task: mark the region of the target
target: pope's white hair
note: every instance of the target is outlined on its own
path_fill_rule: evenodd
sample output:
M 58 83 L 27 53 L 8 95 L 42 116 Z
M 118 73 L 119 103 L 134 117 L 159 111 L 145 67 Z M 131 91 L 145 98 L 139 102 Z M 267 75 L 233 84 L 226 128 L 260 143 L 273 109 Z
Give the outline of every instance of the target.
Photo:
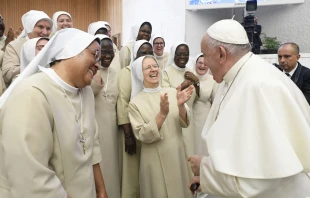
M 246 44 L 235 44 L 225 43 L 212 38 L 208 35 L 207 34 L 206 40 L 206 44 L 210 49 L 215 48 L 221 46 L 225 48 L 231 56 L 241 56 L 250 51 L 251 51 L 251 45 L 250 43 Z

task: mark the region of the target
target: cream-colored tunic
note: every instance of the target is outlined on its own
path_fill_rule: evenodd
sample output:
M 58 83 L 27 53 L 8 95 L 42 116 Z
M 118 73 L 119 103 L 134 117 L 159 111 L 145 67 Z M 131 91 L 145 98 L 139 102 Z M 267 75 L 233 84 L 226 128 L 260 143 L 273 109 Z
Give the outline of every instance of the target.
M 3 57 L 4 53 L 0 48 L 0 96 L 2 95 L 6 88 L 5 82 L 4 82 L 2 74 L 2 69 Z
M 192 197 L 187 187 L 191 178 L 190 169 L 185 152 L 185 150 L 182 135 L 182 127 L 187 127 L 187 124 L 179 117 L 179 110 L 177 105 L 176 90 L 172 88 L 163 88 L 161 92 L 149 93 L 141 92 L 129 103 L 129 115 L 136 139 L 142 142 L 141 152 L 139 178 L 140 182 L 140 191 L 141 197 L 146 198 L 150 197 L 155 198 L 188 198 Z M 160 130 L 159 131 L 156 122 L 156 117 L 159 111 L 160 99 L 160 93 L 164 92 L 168 93 L 169 103 L 169 113 L 165 121 Z
M 201 134 L 204 125 L 211 107 L 213 101 L 218 88 L 218 83 L 215 82 L 212 75 L 208 74 L 204 79 L 200 79 L 200 97 L 197 97 L 193 105 L 193 109 L 194 141 L 194 154 L 197 155 L 207 155 L 207 147 L 206 142 L 202 139 Z
M 93 92 L 90 87 L 82 88 L 83 102 L 83 124 L 86 151 L 84 156 L 82 145 L 80 142 L 80 129 L 77 123 L 74 111 L 61 87 L 57 84 L 46 74 L 42 72 L 29 77 L 17 85 L 14 89 L 1 110 L 0 119 L 0 137 L 1 141 L 0 154 L 0 188 L 0 198 L 6 198 L 10 197 L 9 188 L 14 197 L 23 198 L 41 198 L 45 197 L 62 198 L 66 198 L 68 194 L 73 198 L 96 198 L 96 194 L 93 171 L 93 164 L 98 164 L 101 160 L 100 147 L 96 129 Z M 79 94 L 66 91 L 77 113 L 80 118 L 80 99 Z
M 120 57 L 119 53 L 120 53 L 116 45 L 113 43 L 113 48 L 115 51 L 115 55 L 112 62 L 110 66 L 111 68 L 115 68 L 116 73 L 118 74 L 121 69 L 120 61 Z
M 126 152 L 124 146 L 125 142 L 124 133 L 122 129 L 120 131 L 120 144 L 121 144 L 120 148 L 122 149 L 121 153 L 122 169 L 122 198 L 139 198 L 139 173 L 140 155 L 141 145 L 139 141 L 136 142 L 136 154 L 130 155 Z M 118 78 L 118 87 L 119 95 L 117 103 L 117 107 L 118 125 L 122 125 L 130 123 L 128 112 L 128 107 L 131 95 L 131 91 L 132 87 L 131 82 L 131 67 L 127 66 L 120 71 Z
M 157 56 L 155 53 L 154 55 L 160 67 L 161 71 L 165 69 L 166 68 L 169 57 L 169 53 L 165 52 L 164 53 L 162 56 Z
M 129 65 L 130 65 L 131 59 L 131 54 L 134 42 L 131 42 L 127 43 L 127 45 L 123 46 L 120 51 L 119 53 L 121 69 Z
M 180 85 L 185 81 L 185 79 L 184 75 L 186 71 L 191 71 L 189 72 L 195 73 L 190 69 L 185 67 L 185 71 L 180 71 L 175 68 L 171 65 L 170 65 L 166 67 L 162 73 L 162 87 L 169 87 L 176 88 Z M 188 128 L 182 129 L 186 148 L 187 155 L 188 157 L 193 155 L 194 153 L 194 137 L 193 126 L 195 125 L 190 125 Z M 186 103 L 190 109 L 191 113 L 194 101 L 196 97 L 196 93 L 195 88 L 192 96 L 188 102 Z
M 19 74 L 20 72 L 20 55 L 21 49 L 23 44 L 27 41 L 26 38 L 19 38 L 21 39 L 17 39 L 9 43 L 6 47 L 5 53 L 4 54 L 2 68 L 3 78 L 5 82 L 7 87 L 10 85 L 15 76 Z
M 93 82 L 92 86 L 95 96 L 95 102 L 96 118 L 98 126 L 99 139 L 100 143 L 102 159 L 104 159 L 100 163 L 101 170 L 104 180 L 107 193 L 109 197 L 120 198 L 120 186 L 119 163 L 119 132 L 117 123 L 116 106 L 117 99 L 118 95 L 117 84 L 117 77 L 116 68 L 111 67 L 107 68 L 102 68 L 98 71 L 104 83 L 104 87 L 101 86 Z M 108 73 L 110 78 L 107 80 Z
M 1 38 L 0 36 L 0 50 L 5 46 L 5 42 L 7 37 L 6 36 L 2 36 Z

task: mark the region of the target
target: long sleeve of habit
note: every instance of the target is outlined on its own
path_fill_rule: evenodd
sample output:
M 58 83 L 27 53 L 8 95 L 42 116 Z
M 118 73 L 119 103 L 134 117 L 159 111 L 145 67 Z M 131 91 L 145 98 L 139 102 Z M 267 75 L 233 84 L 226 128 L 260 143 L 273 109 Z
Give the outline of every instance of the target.
M 97 164 L 98 163 L 102 160 L 101 150 L 100 145 L 99 134 L 97 120 L 96 122 L 96 130 L 94 134 L 94 141 L 93 150 L 92 159 L 93 165 Z
M 117 111 L 118 121 L 118 125 L 122 125 L 130 123 L 129 117 L 128 114 L 128 105 L 130 100 L 131 92 L 131 76 L 130 69 L 127 67 L 126 67 L 122 69 L 121 70 L 118 77 L 118 88 L 119 94 L 117 102 Z
M 19 57 L 18 52 L 16 52 L 12 45 L 8 44 L 6 47 L 5 53 L 4 54 L 2 68 L 3 78 L 6 84 L 10 85 L 15 76 L 19 74 L 20 72 L 20 61 Z
M 236 198 L 249 197 L 272 197 L 278 193 L 273 194 L 276 188 L 278 190 L 278 186 L 287 183 L 287 184 L 297 179 L 296 175 L 285 178 L 273 179 L 252 179 L 237 177 L 219 172 L 215 169 L 210 156 L 203 158 L 200 165 L 200 182 L 203 193 L 225 197 L 231 197 Z M 300 186 L 300 192 L 304 188 L 301 184 Z M 306 178 L 304 178 L 305 183 L 307 183 Z M 272 195 L 268 194 L 272 192 Z M 292 191 L 291 189 L 287 191 Z M 298 197 L 296 193 L 295 195 Z M 284 191 L 284 189 L 281 190 Z
M 120 51 L 119 53 L 120 61 L 121 69 L 124 68 L 130 64 L 131 60 L 131 52 L 129 48 L 127 47 L 129 46 L 123 46 Z
M 147 143 L 152 143 L 159 140 L 163 139 L 163 135 L 162 130 L 158 130 L 156 119 L 157 114 L 154 114 L 154 115 L 153 119 L 148 120 L 144 120 L 138 109 L 135 104 L 131 103 L 129 103 L 129 114 L 131 125 L 132 125 L 134 134 L 137 139 L 142 142 Z
M 67 194 L 63 188 L 60 180 L 49 165 L 49 161 L 53 153 L 53 131 L 54 123 L 51 108 L 43 93 L 36 88 L 31 87 L 22 91 L 28 92 L 24 96 L 26 97 L 16 97 L 12 98 L 15 102 L 16 106 L 11 106 L 10 111 L 6 111 L 6 113 L 1 115 L 2 144 L 4 151 L 5 166 L 9 180 L 13 197 L 23 197 L 40 198 L 45 197 L 66 198 Z
M 162 87 L 171 87 L 169 80 L 169 78 L 167 73 L 164 69 L 162 72 Z

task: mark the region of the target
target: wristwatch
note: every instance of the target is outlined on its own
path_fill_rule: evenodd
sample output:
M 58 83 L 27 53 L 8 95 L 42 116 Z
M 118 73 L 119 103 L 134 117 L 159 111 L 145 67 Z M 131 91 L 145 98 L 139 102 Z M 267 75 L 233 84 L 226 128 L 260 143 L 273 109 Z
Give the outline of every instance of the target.
M 194 83 L 195 88 L 196 87 L 200 87 L 200 81 L 198 81 Z

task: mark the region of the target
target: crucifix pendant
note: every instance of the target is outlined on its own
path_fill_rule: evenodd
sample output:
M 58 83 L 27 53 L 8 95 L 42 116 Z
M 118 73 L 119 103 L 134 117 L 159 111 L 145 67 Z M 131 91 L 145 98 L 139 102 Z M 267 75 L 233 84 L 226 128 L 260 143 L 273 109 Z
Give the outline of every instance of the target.
M 110 95 L 105 93 L 103 94 L 105 95 L 103 95 L 105 99 L 108 99 L 106 98 Z
M 80 139 L 80 143 L 82 143 L 83 150 L 84 156 L 85 154 L 85 144 L 86 140 L 82 134 L 82 139 Z

